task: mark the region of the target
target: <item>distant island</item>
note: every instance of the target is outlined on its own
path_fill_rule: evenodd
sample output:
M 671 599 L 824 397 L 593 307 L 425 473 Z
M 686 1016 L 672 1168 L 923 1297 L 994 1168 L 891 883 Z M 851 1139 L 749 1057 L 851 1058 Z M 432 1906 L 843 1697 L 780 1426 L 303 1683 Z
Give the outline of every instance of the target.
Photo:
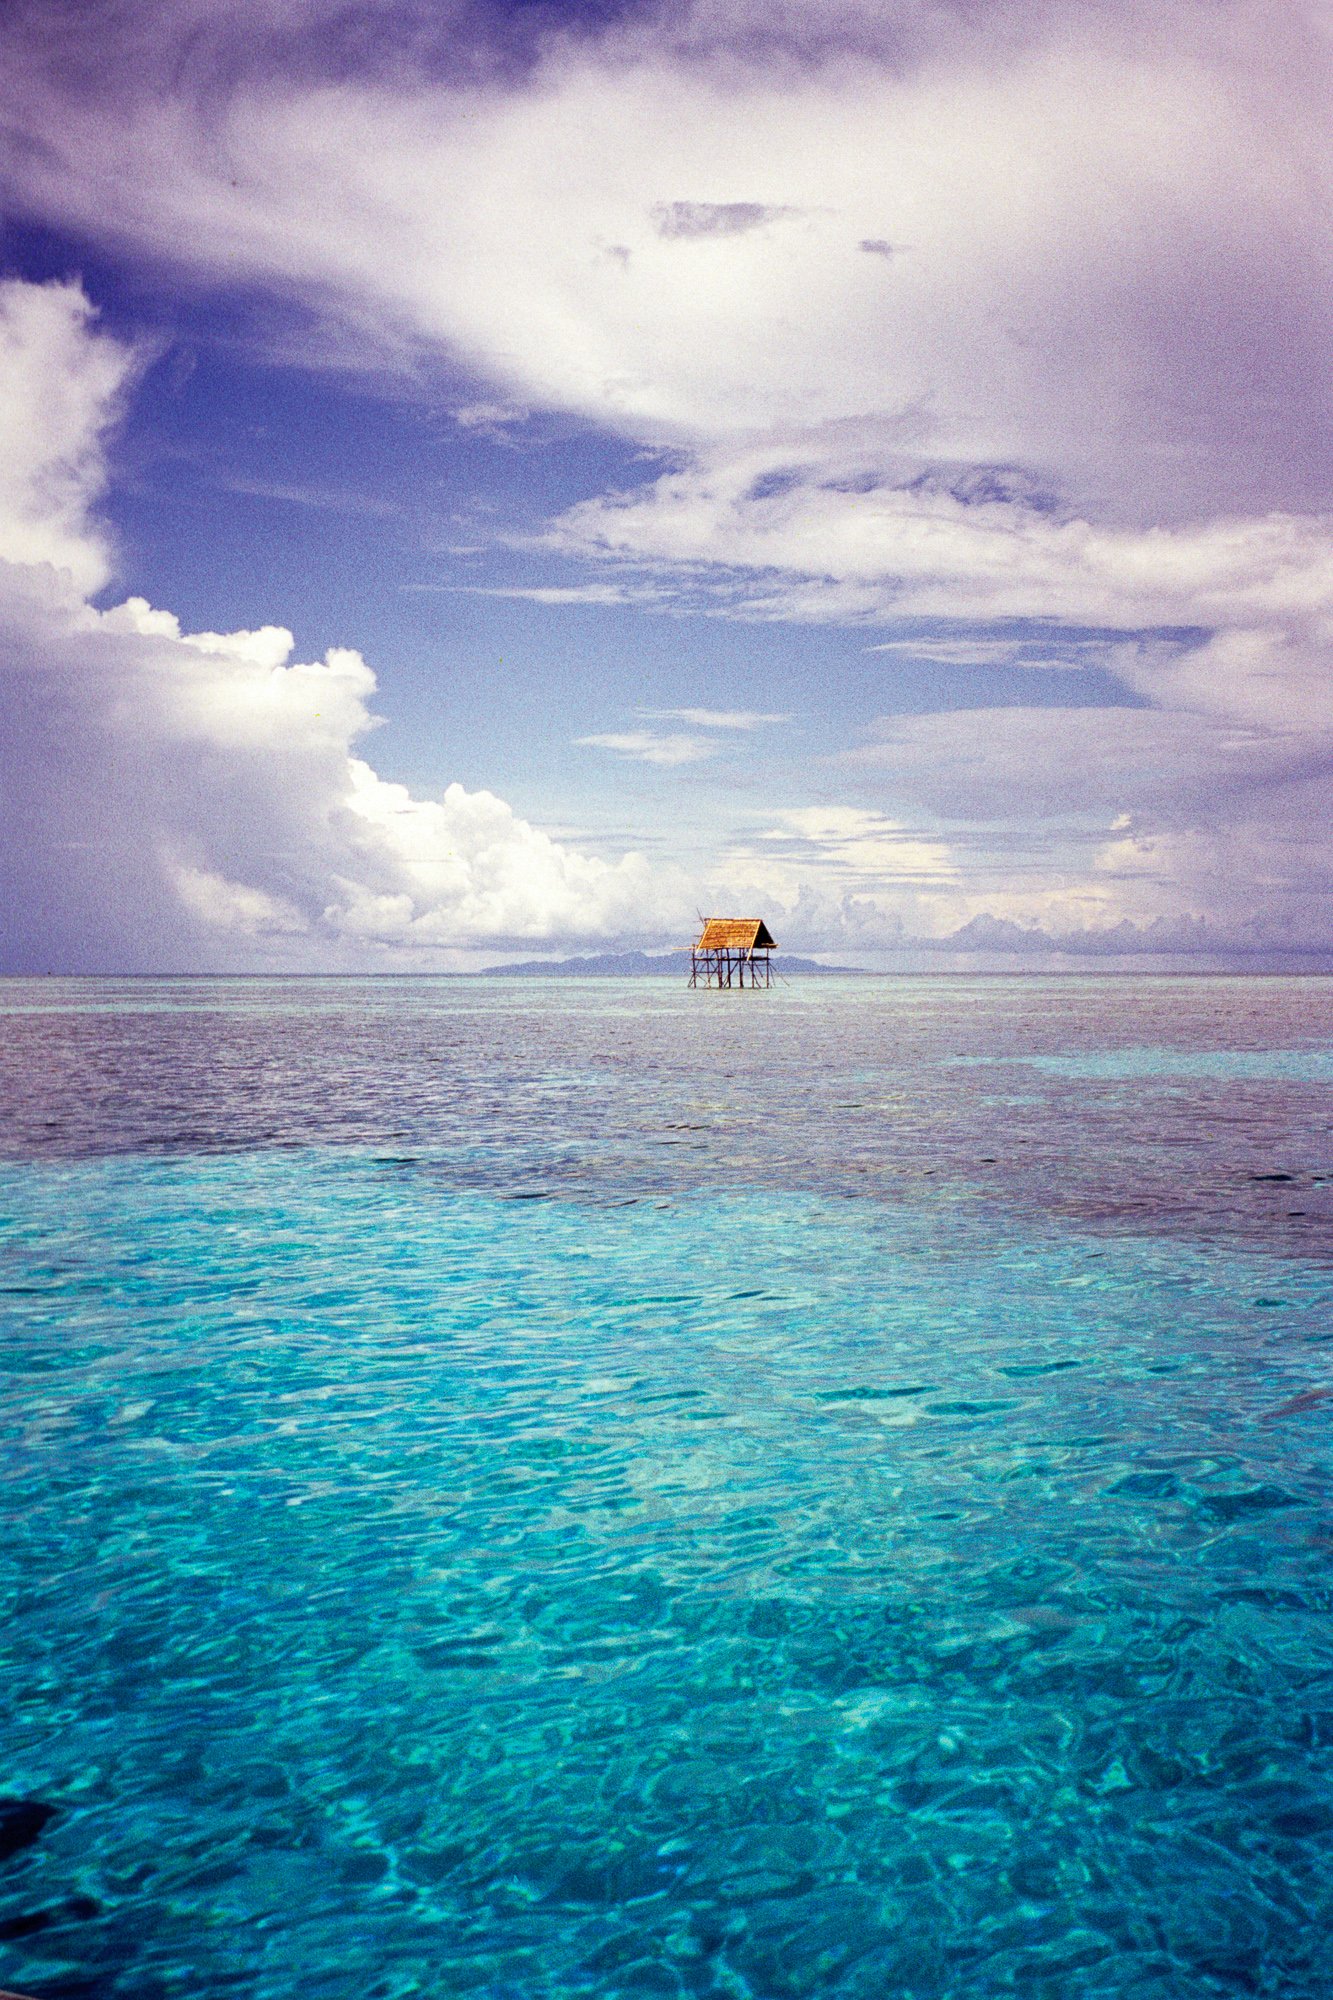
M 685 983 L 689 975 L 689 954 L 678 951 L 650 954 L 639 951 L 580 956 L 552 961 L 534 960 L 483 968 L 473 976 L 526 976 L 671 977 Z M 822 963 L 808 958 L 785 955 L 773 965 L 775 974 L 803 976 L 835 975 L 876 976 L 863 969 Z

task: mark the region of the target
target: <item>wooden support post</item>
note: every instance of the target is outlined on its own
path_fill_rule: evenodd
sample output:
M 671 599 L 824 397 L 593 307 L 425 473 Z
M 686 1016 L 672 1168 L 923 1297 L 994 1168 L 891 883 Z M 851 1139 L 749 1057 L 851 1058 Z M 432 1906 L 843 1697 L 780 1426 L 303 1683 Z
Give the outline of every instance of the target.
M 689 987 L 719 990 L 767 988 L 772 984 L 771 955 L 772 939 L 763 924 L 706 919 L 702 935 L 691 944 Z

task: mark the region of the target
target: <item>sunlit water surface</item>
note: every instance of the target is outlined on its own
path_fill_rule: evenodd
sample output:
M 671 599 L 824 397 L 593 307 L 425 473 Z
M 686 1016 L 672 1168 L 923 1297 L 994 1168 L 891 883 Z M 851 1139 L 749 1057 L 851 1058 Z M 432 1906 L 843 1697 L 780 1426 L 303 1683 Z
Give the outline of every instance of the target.
M 1333 985 L 1324 981 L 820 981 L 728 996 L 604 982 L 7 982 L 0 986 L 0 1314 L 3 1318 L 0 1983 L 49 2000 L 341 2000 L 408 1995 L 925 1996 L 1324 1996 L 1333 1991 L 1333 1499 Z

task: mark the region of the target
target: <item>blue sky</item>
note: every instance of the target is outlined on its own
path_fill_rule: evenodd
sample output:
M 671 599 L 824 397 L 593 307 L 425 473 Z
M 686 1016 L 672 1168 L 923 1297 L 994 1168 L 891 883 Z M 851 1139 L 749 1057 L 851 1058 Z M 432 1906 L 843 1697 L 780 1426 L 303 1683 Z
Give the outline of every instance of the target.
M 1327 836 L 1333 766 L 1328 103 L 1331 10 L 1184 2 L 1165 23 L 1135 0 L 862 7 L 856 0 L 584 8 L 285 0 L 99 6 L 16 0 L 0 28 L 5 79 L 0 534 L 6 654 L 0 681 L 0 964 L 16 969 L 438 966 L 678 939 L 699 907 L 762 909 L 789 945 L 874 964 L 1056 950 L 1085 961 L 1316 962 L 1333 951 Z

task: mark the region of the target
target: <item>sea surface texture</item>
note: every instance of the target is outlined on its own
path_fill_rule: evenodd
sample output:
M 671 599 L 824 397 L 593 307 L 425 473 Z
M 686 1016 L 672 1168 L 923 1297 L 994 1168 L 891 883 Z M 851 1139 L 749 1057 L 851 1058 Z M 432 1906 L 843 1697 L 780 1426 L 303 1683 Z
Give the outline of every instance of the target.
M 396 2000 L 404 1996 L 1112 2000 L 1333 1994 L 1333 985 L 1323 980 L 816 980 L 743 995 L 604 981 L 14 982 L 0 984 L 0 1591 L 0 1985 L 48 2000 Z

